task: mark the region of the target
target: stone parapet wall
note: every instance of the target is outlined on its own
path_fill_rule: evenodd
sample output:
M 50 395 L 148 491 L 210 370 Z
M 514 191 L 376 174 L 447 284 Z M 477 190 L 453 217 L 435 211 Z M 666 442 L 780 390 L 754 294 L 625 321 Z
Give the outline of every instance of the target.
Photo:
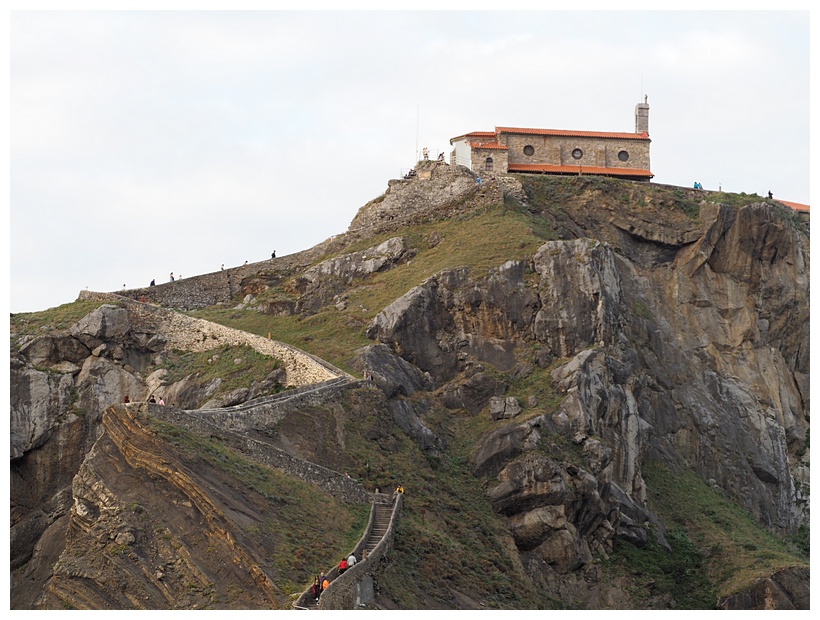
M 157 304 L 170 308 L 191 309 L 205 308 L 220 303 L 227 302 L 241 294 L 243 281 L 265 271 L 285 272 L 296 263 L 300 263 L 298 255 L 285 258 L 261 261 L 186 278 L 178 278 L 173 282 L 167 281 L 151 286 L 123 290 L 118 292 L 121 296 Z
M 147 416 L 153 417 L 201 436 L 214 438 L 238 451 L 251 460 L 300 479 L 320 488 L 338 500 L 348 503 L 364 504 L 369 500 L 370 495 L 359 482 L 341 473 L 293 456 L 269 444 L 252 439 L 242 434 L 243 428 L 236 432 L 223 420 L 217 415 L 206 417 L 200 416 L 198 410 L 182 410 L 160 405 L 145 403 L 136 403 L 127 406 Z
M 273 426 L 287 414 L 297 408 L 320 407 L 338 400 L 340 392 L 365 385 L 364 381 L 349 382 L 341 377 L 333 380 L 289 391 L 231 407 L 212 409 L 203 409 L 191 410 L 187 412 L 191 418 L 201 419 L 230 432 L 246 432 L 253 429 Z
M 335 246 L 333 237 L 309 249 L 273 259 L 269 259 L 184 278 L 177 277 L 174 282 L 164 281 L 155 285 L 122 290 L 115 293 L 133 300 L 156 304 L 169 308 L 189 310 L 202 308 L 222 303 L 228 303 L 247 292 L 246 287 L 260 276 L 264 278 L 287 278 L 294 272 L 306 269 Z
M 286 372 L 286 385 L 300 386 L 320 383 L 342 377 L 352 381 L 353 377 L 322 360 L 290 345 L 204 320 L 188 316 L 175 311 L 131 300 L 118 294 L 82 291 L 78 299 L 115 303 L 125 307 L 133 324 L 145 325 L 155 332 L 163 335 L 169 348 L 185 351 L 199 352 L 212 350 L 224 346 L 249 346 L 258 352 L 280 360 Z
M 268 264 L 274 261 L 264 261 L 182 279 L 177 278 L 174 282 L 163 282 L 155 285 L 121 291 L 121 295 L 136 300 L 145 299 L 146 302 L 159 304 L 166 307 L 188 309 L 202 308 L 228 301 L 240 294 L 242 281 L 246 278 L 255 275 Z

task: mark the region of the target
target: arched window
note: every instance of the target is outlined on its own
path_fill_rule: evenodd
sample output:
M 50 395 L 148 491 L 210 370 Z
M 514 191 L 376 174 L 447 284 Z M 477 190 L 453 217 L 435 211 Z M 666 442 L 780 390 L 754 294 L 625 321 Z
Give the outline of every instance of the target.
M 493 160 L 491 157 L 487 157 L 485 161 L 484 168 L 485 171 L 492 171 L 493 169 Z

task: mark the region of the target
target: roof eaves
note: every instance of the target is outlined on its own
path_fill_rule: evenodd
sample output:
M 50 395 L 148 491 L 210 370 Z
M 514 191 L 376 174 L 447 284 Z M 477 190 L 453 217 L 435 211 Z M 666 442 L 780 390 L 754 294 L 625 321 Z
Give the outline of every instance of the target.
M 612 139 L 646 140 L 650 139 L 647 132 L 636 133 L 622 132 L 606 132 L 565 130 L 547 129 L 504 127 L 496 127 L 496 134 L 506 133 L 517 134 L 546 135 L 569 137 L 590 137 Z
M 603 167 L 589 166 L 565 165 L 539 164 L 508 164 L 508 172 L 537 172 L 571 174 L 582 174 L 621 176 L 652 178 L 655 175 L 648 170 L 644 169 Z

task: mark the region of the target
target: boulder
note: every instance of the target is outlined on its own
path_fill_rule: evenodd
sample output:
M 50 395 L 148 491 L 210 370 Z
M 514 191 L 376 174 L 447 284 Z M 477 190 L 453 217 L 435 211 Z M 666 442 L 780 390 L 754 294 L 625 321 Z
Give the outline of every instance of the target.
M 116 306 L 106 304 L 101 306 L 80 319 L 69 331 L 70 335 L 78 339 L 91 350 L 105 341 L 120 340 L 130 332 L 130 323 L 127 310 Z
M 523 444 L 529 430 L 525 426 L 517 425 L 506 425 L 491 432 L 482 442 L 473 457 L 473 473 L 477 476 L 494 476 L 504 467 L 506 463 L 522 452 Z M 494 494 L 490 493 L 491 499 Z
M 509 397 L 491 396 L 489 400 L 489 412 L 490 418 L 494 420 L 515 418 L 515 416 L 519 415 L 522 409 L 517 399 L 513 397 Z

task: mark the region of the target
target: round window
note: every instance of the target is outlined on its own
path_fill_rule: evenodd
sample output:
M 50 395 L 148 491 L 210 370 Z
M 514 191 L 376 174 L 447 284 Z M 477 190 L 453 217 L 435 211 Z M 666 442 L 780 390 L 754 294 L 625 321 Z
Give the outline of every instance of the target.
M 534 153 L 534 147 L 530 145 L 526 145 L 523 149 L 523 153 L 527 156 L 532 156 Z
M 581 159 L 583 155 L 583 151 L 581 149 L 577 148 L 572 151 L 572 157 L 576 159 Z
M 629 159 L 629 155 L 627 151 L 623 150 L 621 150 L 618 154 L 618 159 L 625 162 Z

